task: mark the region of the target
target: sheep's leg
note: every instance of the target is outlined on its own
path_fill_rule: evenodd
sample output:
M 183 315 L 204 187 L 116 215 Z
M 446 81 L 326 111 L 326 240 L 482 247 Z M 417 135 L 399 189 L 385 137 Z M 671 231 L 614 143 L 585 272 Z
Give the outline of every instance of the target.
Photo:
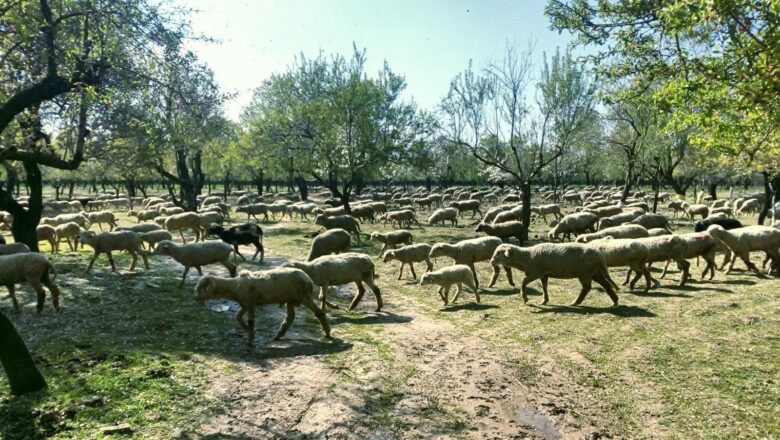
M 236 255 L 242 258 L 242 261 L 246 261 L 246 259 L 239 251 L 239 246 L 236 242 L 235 244 L 234 242 L 233 247 Z M 255 255 L 256 257 L 256 254 Z
M 732 255 L 729 266 L 725 273 L 727 275 L 731 272 L 738 256 L 738 255 L 736 252 Z
M 689 279 L 690 275 L 689 269 L 691 264 L 684 259 L 681 259 L 677 262 L 678 268 L 683 272 L 680 284 L 680 286 L 684 286 L 686 281 Z
M 444 287 L 442 286 L 441 285 L 437 291 L 437 292 L 442 300 L 445 301 L 445 299 L 443 293 Z
M 134 272 L 137 261 L 137 254 L 134 252 L 130 252 L 132 259 L 131 264 L 129 268 L 129 271 Z
M 280 340 L 284 336 L 291 326 L 294 321 L 295 317 L 295 306 L 294 302 L 289 302 L 286 304 L 287 308 L 287 312 L 286 316 L 274 338 L 274 340 Z M 253 320 L 250 320 L 250 325 L 253 325 Z
M 364 277 L 363 281 L 367 284 L 374 294 L 376 298 L 377 303 L 377 307 L 375 311 L 379 312 L 383 306 L 383 301 L 381 295 L 380 289 L 375 285 L 373 278 L 373 274 L 369 274 L 368 276 Z M 351 304 L 350 311 L 353 307 Z
M 413 262 L 409 262 L 409 264 L 413 278 L 414 279 L 416 280 L 417 279 L 416 274 L 414 268 Z
M 146 270 L 149 270 L 149 266 L 147 257 L 146 252 L 141 252 L 141 256 Z M 152 245 L 150 243 L 149 248 L 150 246 L 150 250 L 152 249 Z
M 614 289 L 612 284 L 606 278 L 604 274 L 599 271 L 593 278 L 598 284 L 602 286 L 612 301 L 613 302 L 613 306 L 617 306 L 619 300 L 617 295 Z
M 247 309 L 248 315 L 249 313 L 247 326 L 248 338 L 247 344 L 250 349 L 254 347 L 255 327 L 255 323 L 256 311 L 255 307 L 251 307 Z M 278 333 L 276 339 L 282 337 Z M 291 305 L 288 302 L 288 309 Z M 288 310 L 288 317 L 289 315 L 289 308 Z M 294 318 L 294 312 L 293 315 Z
M 405 263 L 403 262 L 401 262 L 401 264 L 398 277 L 397 276 L 397 280 L 400 280 L 402 278 L 402 274 Z
M 38 314 L 40 314 L 44 307 L 46 292 L 43 288 L 42 284 L 41 284 L 40 280 L 36 279 L 29 279 L 28 277 L 27 281 L 30 286 L 36 291 L 37 296 L 36 309 Z
M 451 286 L 449 285 L 445 285 L 444 288 L 443 295 L 444 305 L 448 305 L 449 301 L 449 291 Z
M 326 338 L 331 338 L 330 333 L 331 329 L 324 311 L 317 307 L 316 305 L 308 295 L 306 295 L 301 299 L 300 304 L 306 307 L 315 314 L 315 315 L 320 322 L 323 330 L 325 334 Z
M 110 265 L 112 269 L 112 272 L 116 272 L 116 266 L 114 261 L 113 256 L 111 251 L 108 251 L 107 254 Z
M 19 313 L 20 311 L 20 307 L 17 300 L 15 293 L 15 286 L 14 284 L 10 284 L 5 286 L 7 287 L 13 306 L 13 309 L 15 313 Z
M 355 283 L 358 289 L 358 293 L 355 296 L 351 302 L 349 307 L 348 310 L 352 310 L 359 304 L 363 297 L 365 293 L 365 287 L 363 286 L 361 281 L 356 281 Z
M 458 283 L 456 292 L 453 298 L 452 299 L 451 304 L 453 304 L 453 306 L 461 294 L 462 288 L 462 284 L 460 283 Z
M 704 279 L 708 271 L 711 272 L 710 281 L 714 276 L 714 270 L 713 268 L 714 264 L 713 255 L 705 255 L 704 257 L 706 264 L 706 265 L 701 275 L 701 279 Z
M 262 263 L 264 258 L 264 248 L 262 244 L 256 243 L 255 242 L 256 251 L 252 258 L 252 261 L 254 261 L 258 254 L 259 253 L 261 257 L 260 260 L 261 264 Z
M 101 223 L 97 223 L 101 232 L 103 232 L 102 228 L 102 224 Z
M 246 309 L 242 306 L 235 316 L 235 318 L 239 325 L 244 331 L 248 331 L 248 327 L 245 321 L 244 320 L 244 316 L 246 313 Z
M 179 287 L 181 287 L 184 285 L 186 278 L 187 275 L 190 270 L 191 267 L 189 266 L 185 266 L 182 277 Z
M 503 266 L 505 271 L 506 272 L 509 284 L 514 287 L 515 285 L 513 278 L 511 266 Z
M 186 244 L 187 242 L 183 234 L 183 229 L 179 229 L 180 234 L 183 244 Z
M 521 297 L 524 303 L 528 303 L 528 299 L 526 290 L 527 286 L 530 282 L 534 281 L 539 278 L 534 276 L 526 275 L 523 280 L 521 284 Z
M 387 248 L 387 245 L 385 244 L 383 244 L 382 248 L 380 250 L 378 257 L 380 257 L 380 259 Z
M 475 284 L 477 287 L 478 288 L 479 287 L 479 283 L 476 272 L 475 267 L 473 262 L 470 262 L 468 265 L 472 273 Z
M 548 278 L 549 277 L 545 276 L 541 278 L 541 282 L 543 290 L 543 300 L 541 304 L 544 305 L 548 304 L 549 299 L 547 285 L 548 287 Z
M 660 279 L 666 278 L 665 277 L 666 273 L 668 268 L 671 261 L 672 260 L 667 260 L 663 270 L 661 274 Z
M 477 303 L 480 303 L 481 301 L 478 291 L 478 289 L 473 284 L 469 283 L 466 283 L 469 285 L 467 286 L 475 295 Z
M 94 264 L 96 259 L 100 253 L 96 251 L 95 251 L 88 265 L 87 271 L 85 272 L 89 273 Z
M 231 277 L 236 277 L 237 275 L 237 266 L 233 264 L 229 261 L 229 257 L 225 259 L 227 260 L 221 262 L 222 265 L 228 270 Z
M 500 272 L 500 270 L 499 266 L 493 266 L 493 273 L 490 281 L 488 287 L 493 287 L 497 280 L 499 276 Z
M 580 292 L 575 301 L 571 303 L 571 306 L 578 306 L 583 302 L 591 288 L 591 283 L 592 285 L 591 279 L 581 278 L 580 281 L 582 285 L 582 288 Z
M 427 267 L 426 272 L 429 272 L 433 270 L 433 264 L 429 257 L 426 256 L 426 261 Z

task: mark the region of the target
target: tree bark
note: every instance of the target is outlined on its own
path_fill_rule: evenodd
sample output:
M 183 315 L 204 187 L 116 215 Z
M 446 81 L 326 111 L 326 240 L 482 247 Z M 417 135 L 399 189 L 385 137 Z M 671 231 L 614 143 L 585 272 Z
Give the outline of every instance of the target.
M 307 201 L 308 199 L 308 186 L 306 180 L 301 176 L 297 176 L 296 181 L 299 192 L 300 192 L 300 196 L 302 201 Z
M 780 192 L 780 174 L 771 177 L 767 172 L 762 172 L 764 187 L 764 198 L 763 208 L 759 214 L 758 223 L 759 225 L 763 225 L 768 215 L 769 209 L 774 209 L 774 205 L 778 192 Z
M 0 311 L 0 359 L 8 379 L 11 391 L 15 395 L 19 395 L 30 392 L 39 391 L 47 386 L 45 380 L 36 366 L 28 350 L 26 345 L 13 325 L 4 314 Z
M 528 240 L 528 232 L 531 219 L 531 184 L 530 180 L 526 180 L 521 183 L 521 198 L 523 206 L 522 213 L 523 231 L 521 245 L 524 242 Z

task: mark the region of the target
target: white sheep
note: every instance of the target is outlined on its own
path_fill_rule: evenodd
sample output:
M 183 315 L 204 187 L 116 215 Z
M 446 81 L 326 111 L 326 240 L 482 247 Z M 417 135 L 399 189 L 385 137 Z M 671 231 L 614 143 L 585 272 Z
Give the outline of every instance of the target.
M 348 232 L 339 228 L 328 230 L 318 235 L 313 239 L 307 259 L 307 261 L 311 261 L 316 258 L 333 253 L 345 252 L 349 250 L 351 245 L 351 237 Z
M 171 232 L 178 230 L 183 243 L 187 244 L 187 242 L 183 234 L 183 229 L 192 229 L 195 235 L 195 242 L 199 241 L 201 237 L 200 218 L 198 214 L 191 212 L 185 212 L 183 213 L 175 214 L 167 217 L 164 221 L 164 225 L 165 229 Z
M 360 234 L 361 230 L 358 221 L 350 215 L 341 215 L 329 217 L 321 214 L 315 217 L 314 223 L 322 226 L 329 230 L 331 229 L 340 228 L 355 235 L 359 244 L 360 242 Z
M 689 272 L 690 264 L 684 257 L 687 250 L 687 244 L 685 240 L 676 235 L 664 235 L 635 239 L 635 240 L 645 245 L 648 250 L 648 266 L 655 262 L 665 262 L 671 260 L 675 261 L 678 267 L 682 272 L 680 286 L 684 286 L 690 276 Z M 633 285 L 644 273 L 637 273 L 632 281 Z M 658 281 L 651 277 L 656 286 L 660 284 Z
M 700 215 L 703 219 L 709 216 L 709 206 L 705 204 L 690 204 L 686 202 L 682 202 L 682 207 L 685 212 L 689 218 L 692 223 L 696 215 Z
M 542 218 L 545 223 L 547 222 L 546 215 L 552 215 L 557 220 L 563 217 L 560 205 L 556 204 L 548 204 L 535 207 L 533 205 L 531 208 L 531 212 Z
M 114 213 L 110 211 L 98 211 L 96 212 L 91 212 L 87 214 L 91 225 L 97 224 L 102 232 L 102 224 L 108 224 L 110 232 L 117 226 Z
M 77 213 L 75 214 L 62 214 L 55 216 L 57 217 L 49 218 L 47 217 L 41 218 L 41 224 L 44 224 L 56 227 L 58 225 L 59 225 L 71 222 L 78 224 L 81 227 L 88 229 L 90 225 L 89 218 L 83 213 Z
M 618 226 L 631 221 L 643 214 L 643 212 L 638 210 L 637 211 L 625 212 L 611 216 L 600 219 L 599 224 L 599 230 L 611 227 Z
M 376 311 L 380 311 L 383 305 L 380 289 L 374 284 L 375 272 L 374 263 L 368 255 L 357 253 L 343 253 L 334 255 L 326 255 L 307 262 L 291 261 L 283 264 L 288 267 L 294 267 L 303 271 L 310 277 L 314 284 L 321 288 L 320 298 L 322 311 L 326 311 L 326 306 L 333 308 L 339 308 L 327 300 L 329 286 L 346 284 L 355 282 L 358 292 L 349 306 L 349 310 L 353 310 L 359 303 L 364 295 L 365 291 L 364 282 L 372 290 L 376 298 L 377 304 Z
M 152 220 L 160 215 L 159 210 L 155 209 L 145 209 L 147 210 L 137 211 L 131 210 L 126 214 L 130 217 L 137 217 L 137 224 L 145 221 Z
M 617 239 L 636 238 L 648 237 L 649 235 L 648 230 L 639 225 L 631 224 L 623 224 L 618 226 L 602 229 L 597 232 L 593 233 L 579 235 L 576 239 L 576 242 L 581 243 L 586 243 L 603 238 L 610 237 Z
M 730 273 L 736 261 L 737 257 L 741 258 L 748 268 L 757 274 L 761 274 L 759 270 L 750 260 L 750 251 L 762 251 L 766 252 L 768 258 L 772 259 L 774 262 L 770 268 L 770 272 L 780 267 L 780 229 L 774 227 L 757 225 L 728 230 L 719 225 L 710 225 L 707 230 L 708 233 L 725 244 L 733 253 L 726 275 Z
M 685 241 L 687 246 L 686 251 L 682 254 L 682 258 L 688 259 L 701 257 L 706 261 L 706 266 L 701 276 L 702 280 L 709 270 L 710 274 L 710 281 L 714 276 L 716 264 L 714 259 L 717 248 L 717 241 L 707 232 L 692 232 L 694 233 L 680 234 L 676 236 Z M 660 278 L 664 278 L 671 260 L 668 260 L 662 272 Z
M 523 235 L 525 232 L 525 228 L 522 222 L 518 221 L 508 221 L 506 222 L 489 224 L 483 223 L 478 224 L 475 229 L 475 232 L 483 232 L 490 236 L 496 237 L 502 239 L 502 240 L 511 237 L 515 237 L 522 245 L 523 241 Z
M 405 227 L 410 227 L 412 223 L 421 226 L 420 225 L 413 210 L 407 209 L 402 209 L 404 210 L 391 211 L 384 214 L 380 219 L 381 221 L 383 218 L 385 225 L 389 220 L 392 225 L 400 228 Z
M 46 293 L 42 286 L 47 286 L 51 293 L 52 303 L 55 311 L 59 311 L 59 289 L 52 281 L 56 274 L 55 268 L 47 258 L 39 253 L 26 252 L 0 256 L 0 284 L 7 288 L 13 304 L 14 311 L 18 313 L 20 309 L 15 293 L 15 285 L 26 281 L 37 293 L 36 313 L 42 313 Z
M 667 217 L 661 214 L 651 213 L 640 215 L 640 216 L 629 222 L 628 223 L 642 226 L 646 229 L 663 228 L 671 232 L 672 232 L 669 220 Z
M 673 235 L 671 234 L 673 233 L 666 229 L 662 228 L 650 228 L 652 229 L 648 229 L 648 235 L 649 237 L 653 237 L 665 235 Z
M 383 233 L 376 231 L 372 232 L 370 239 L 373 241 L 377 241 L 383 243 L 378 256 L 381 258 L 384 252 L 389 249 L 395 249 L 396 246 L 400 244 L 411 244 L 413 239 L 411 231 L 406 230 L 396 230 Z
M 32 251 L 30 249 L 25 243 L 17 242 L 16 243 L 4 244 L 0 244 L 0 255 L 8 255 L 22 253 L 28 253 Z
M 78 248 L 79 240 L 79 234 L 81 233 L 81 229 L 78 224 L 72 222 L 59 225 L 55 228 L 57 239 L 57 251 L 59 248 L 59 244 L 63 238 L 67 243 L 70 250 L 75 252 Z
M 422 275 L 420 285 L 436 285 L 440 286 L 437 292 L 446 306 L 449 302 L 449 291 L 452 285 L 457 285 L 457 290 L 455 295 L 452 300 L 454 304 L 462 290 L 462 286 L 465 285 L 475 294 L 477 302 L 481 302 L 477 287 L 474 283 L 472 272 L 469 266 L 461 264 L 457 264 L 439 269 L 435 271 L 430 271 Z
M 312 311 L 318 319 L 327 338 L 330 338 L 330 326 L 324 313 L 314 302 L 311 297 L 314 290 L 314 285 L 312 281 L 303 271 L 292 268 L 276 268 L 267 271 L 250 273 L 242 272 L 240 277 L 232 278 L 226 278 L 209 275 L 202 276 L 195 287 L 194 300 L 201 302 L 211 299 L 223 298 L 237 302 L 240 306 L 240 310 L 236 316 L 238 323 L 248 334 L 248 344 L 251 348 L 254 344 L 254 331 L 257 307 L 266 304 L 286 304 L 287 316 L 273 339 L 277 340 L 283 337 L 295 319 L 295 307 L 301 305 Z M 248 313 L 248 323 L 244 323 L 243 316 Z
M 398 249 L 388 250 L 384 255 L 383 261 L 387 263 L 391 261 L 399 261 L 401 264 L 399 274 L 397 280 L 401 279 L 404 266 L 407 264 L 409 265 L 414 279 L 416 279 L 416 275 L 413 263 L 425 261 L 427 265 L 427 271 L 430 271 L 434 268 L 429 256 L 432 247 L 426 243 L 419 243 L 417 244 L 408 245 Z
M 36 229 L 37 241 L 47 241 L 49 244 L 51 249 L 51 253 L 56 253 L 58 250 L 58 241 L 55 228 L 49 225 L 38 225 Z
M 482 212 L 480 210 L 480 204 L 479 200 L 469 199 L 465 200 L 455 201 L 450 203 L 450 207 L 457 208 L 460 213 L 468 211 L 472 212 L 472 218 L 477 215 L 482 216 Z
M 138 233 L 145 232 L 149 232 L 163 229 L 162 226 L 155 223 L 141 223 L 129 226 L 124 226 L 115 228 L 116 231 L 130 231 Z
M 474 264 L 477 262 L 489 260 L 496 248 L 502 244 L 502 240 L 495 237 L 482 237 L 474 239 L 463 240 L 454 244 L 441 243 L 437 243 L 433 245 L 429 254 L 430 258 L 448 257 L 454 260 L 455 264 L 463 264 L 467 266 L 471 269 L 475 285 L 478 289 L 479 283 Z M 499 268 L 493 265 L 493 275 L 489 284 L 489 288 L 494 285 L 499 275 Z M 508 267 L 504 267 L 508 271 Z
M 577 278 L 583 287 L 572 305 L 576 306 L 582 303 L 591 288 L 591 282 L 595 281 L 602 286 L 612 301 L 614 306 L 618 306 L 617 286 L 611 278 L 608 271 L 605 256 L 598 250 L 589 246 L 576 243 L 544 243 L 527 248 L 521 248 L 517 246 L 508 246 L 495 253 L 491 259 L 491 265 L 504 265 L 524 271 L 526 275 L 521 284 L 521 295 L 525 304 L 528 300 L 526 289 L 527 285 L 534 280 L 541 279 L 543 290 L 543 304 L 547 304 L 549 299 L 547 289 L 547 278 Z
M 591 212 L 581 212 L 565 215 L 548 233 L 548 239 L 552 240 L 557 239 L 558 235 L 563 234 L 565 238 L 570 238 L 570 234 L 574 233 L 575 235 L 586 232 L 594 232 L 594 225 L 598 220 L 598 216 Z
M 604 256 L 606 261 L 607 267 L 628 267 L 625 281 L 621 284 L 625 285 L 628 284 L 632 270 L 637 273 L 641 274 L 645 277 L 646 285 L 644 292 L 647 293 L 651 285 L 652 278 L 647 267 L 647 261 L 649 253 L 647 246 L 633 239 L 602 239 L 588 242 L 588 246 L 598 249 Z M 633 289 L 637 280 L 636 279 L 628 286 Z
M 176 261 L 184 266 L 184 269 L 181 282 L 179 286 L 183 286 L 187 275 L 191 268 L 195 267 L 199 275 L 203 276 L 201 266 L 218 263 L 222 264 L 229 272 L 232 277 L 236 277 L 236 266 L 229 260 L 234 249 L 230 245 L 221 241 L 208 241 L 179 245 L 170 240 L 164 240 L 159 242 L 153 253 L 156 255 L 167 255 L 171 257 Z
M 158 243 L 164 240 L 172 240 L 173 238 L 171 233 L 166 230 L 159 229 L 147 232 L 139 232 L 137 233 L 143 242 L 147 244 L 148 248 L 151 250 L 155 248 Z
M 88 265 L 87 272 L 90 271 L 97 257 L 102 253 L 106 253 L 113 272 L 117 271 L 112 252 L 123 250 L 131 254 L 132 260 L 129 270 L 133 271 L 137 262 L 137 255 L 140 254 L 144 262 L 145 267 L 148 271 L 149 266 L 146 254 L 143 250 L 141 238 L 134 232 L 130 231 L 125 231 L 103 232 L 98 234 L 92 231 L 82 231 L 79 235 L 80 242 L 93 248 L 94 253 Z
M 438 209 L 432 213 L 428 220 L 429 225 L 434 226 L 438 223 L 443 223 L 448 220 L 453 228 L 458 226 L 458 209 L 450 207 L 451 208 L 444 208 Z

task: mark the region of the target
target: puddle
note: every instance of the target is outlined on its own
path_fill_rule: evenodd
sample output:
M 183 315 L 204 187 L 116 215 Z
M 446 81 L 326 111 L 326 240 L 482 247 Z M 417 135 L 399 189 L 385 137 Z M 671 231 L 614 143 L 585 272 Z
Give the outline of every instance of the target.
M 227 313 L 234 314 L 238 312 L 240 306 L 236 302 L 228 300 L 210 300 L 206 301 L 206 308 L 212 311 L 222 313 Z
M 515 408 L 512 412 L 518 423 L 533 428 L 542 438 L 549 440 L 553 440 L 562 438 L 562 434 L 560 433 L 551 419 L 545 416 L 523 408 Z

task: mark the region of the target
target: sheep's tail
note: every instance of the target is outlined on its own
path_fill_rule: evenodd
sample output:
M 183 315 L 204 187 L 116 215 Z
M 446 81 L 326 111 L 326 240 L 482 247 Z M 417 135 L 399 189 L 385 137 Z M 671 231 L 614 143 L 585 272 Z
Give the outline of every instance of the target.
M 47 263 L 48 265 L 48 270 L 50 271 L 51 275 L 51 280 L 53 281 L 55 280 L 57 275 L 58 275 L 55 267 L 51 261 L 49 259 Z

